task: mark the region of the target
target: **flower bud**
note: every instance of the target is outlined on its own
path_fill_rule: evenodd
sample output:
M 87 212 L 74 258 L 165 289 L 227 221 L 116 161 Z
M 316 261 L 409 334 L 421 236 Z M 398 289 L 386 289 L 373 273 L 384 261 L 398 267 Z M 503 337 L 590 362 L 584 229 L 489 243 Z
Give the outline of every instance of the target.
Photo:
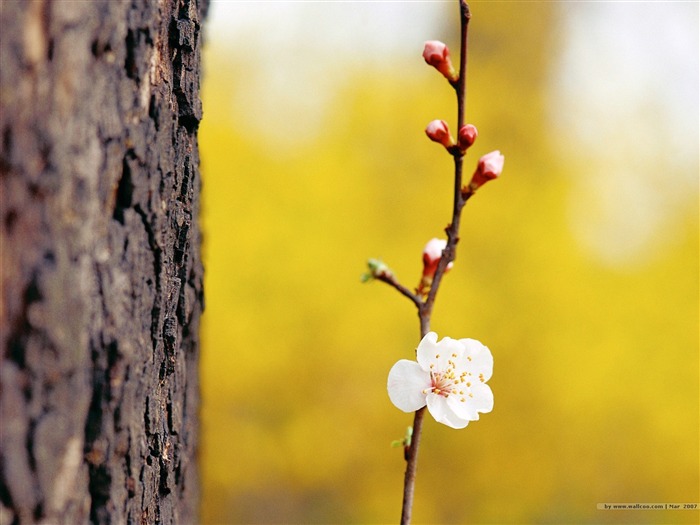
M 497 178 L 502 172 L 504 164 L 504 156 L 497 150 L 484 155 L 480 159 L 476 170 L 474 173 L 468 188 L 469 191 L 474 192 L 481 186 L 490 180 Z
M 447 245 L 447 241 L 442 239 L 432 238 L 425 246 L 423 252 L 423 271 L 421 281 L 418 287 L 417 292 L 421 294 L 426 294 L 431 286 L 433 279 L 444 250 Z M 445 272 L 449 271 L 452 267 L 454 263 L 450 262 L 446 267 Z
M 428 276 L 432 277 L 435 273 L 443 251 L 447 245 L 447 241 L 442 239 L 432 238 L 425 246 L 423 252 L 423 277 Z
M 446 148 L 450 148 L 456 144 L 453 137 L 451 135 L 447 123 L 443 120 L 433 120 L 428 125 L 425 130 L 426 135 L 433 141 L 440 143 Z
M 474 142 L 478 135 L 477 128 L 471 124 L 467 124 L 462 126 L 459 130 L 458 135 L 458 145 L 461 151 L 466 151 Z
M 450 60 L 448 47 L 443 43 L 439 41 L 427 41 L 424 48 L 423 55 L 424 60 L 430 65 L 434 67 L 450 82 L 456 82 L 458 79 L 458 74 L 455 70 Z

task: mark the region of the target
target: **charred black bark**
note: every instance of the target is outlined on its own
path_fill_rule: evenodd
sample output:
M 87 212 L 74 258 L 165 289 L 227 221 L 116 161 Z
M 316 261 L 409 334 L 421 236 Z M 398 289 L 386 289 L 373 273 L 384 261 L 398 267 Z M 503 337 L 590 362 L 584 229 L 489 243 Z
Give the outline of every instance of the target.
M 198 488 L 196 457 L 198 422 L 198 330 L 203 301 L 198 218 L 200 184 L 197 127 L 202 115 L 199 96 L 201 31 L 207 0 L 93 0 L 86 2 L 55 0 L 3 0 L 0 6 L 0 230 L 2 299 L 0 306 L 0 521 L 3 525 L 31 523 L 196 523 Z

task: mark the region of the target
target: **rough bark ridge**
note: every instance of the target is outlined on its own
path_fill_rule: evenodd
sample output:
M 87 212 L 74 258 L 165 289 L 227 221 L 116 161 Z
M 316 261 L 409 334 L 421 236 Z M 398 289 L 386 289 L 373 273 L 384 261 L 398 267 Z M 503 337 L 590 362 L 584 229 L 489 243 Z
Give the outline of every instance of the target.
M 199 98 L 201 26 L 208 0 L 3 0 L 0 7 L 0 222 L 2 298 L 0 305 L 0 521 L 3 525 L 33 523 L 196 523 L 198 482 L 196 464 L 198 388 L 198 326 L 203 304 L 198 218 L 200 177 L 196 133 L 202 112 Z

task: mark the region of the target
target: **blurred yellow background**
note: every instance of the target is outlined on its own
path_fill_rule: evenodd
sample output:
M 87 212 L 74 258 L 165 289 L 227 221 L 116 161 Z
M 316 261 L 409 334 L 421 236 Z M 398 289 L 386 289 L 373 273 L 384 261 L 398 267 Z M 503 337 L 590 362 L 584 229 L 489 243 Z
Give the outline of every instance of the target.
M 494 410 L 463 430 L 453 430 L 427 418 L 419 454 L 414 523 L 697 523 L 698 511 L 599 511 L 601 502 L 699 502 L 698 179 L 698 4 L 510 2 L 472 2 L 467 117 L 480 133 L 465 162 L 467 181 L 480 155 L 499 148 L 506 156 L 503 177 L 483 187 L 465 208 L 457 259 L 439 292 L 431 326 L 441 336 L 477 338 L 494 354 Z M 204 523 L 396 523 L 400 515 L 404 463 L 401 451 L 390 446 L 413 420 L 390 404 L 386 391 L 387 372 L 398 359 L 412 357 L 420 336 L 414 305 L 383 283 L 359 283 L 368 257 L 382 258 L 411 289 L 420 281 L 422 247 L 432 237 L 441 237 L 451 215 L 452 159 L 422 132 L 430 119 L 445 119 L 455 129 L 455 99 L 449 86 L 421 57 L 424 40 L 443 39 L 458 57 L 457 2 L 380 3 L 214 2 L 210 14 L 203 90 L 205 117 L 201 127 L 206 305 L 202 337 L 201 517 Z

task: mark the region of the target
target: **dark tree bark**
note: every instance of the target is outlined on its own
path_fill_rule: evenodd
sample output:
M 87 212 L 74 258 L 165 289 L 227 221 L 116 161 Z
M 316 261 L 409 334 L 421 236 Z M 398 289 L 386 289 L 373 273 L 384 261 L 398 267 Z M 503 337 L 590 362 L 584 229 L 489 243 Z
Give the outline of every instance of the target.
M 201 30 L 207 0 L 1 0 L 0 5 L 0 234 L 2 298 L 0 305 L 0 522 L 4 525 L 23 523 L 193 523 L 197 522 L 198 331 L 203 302 L 198 218 L 200 182 L 197 131 L 202 111 L 199 97 Z

